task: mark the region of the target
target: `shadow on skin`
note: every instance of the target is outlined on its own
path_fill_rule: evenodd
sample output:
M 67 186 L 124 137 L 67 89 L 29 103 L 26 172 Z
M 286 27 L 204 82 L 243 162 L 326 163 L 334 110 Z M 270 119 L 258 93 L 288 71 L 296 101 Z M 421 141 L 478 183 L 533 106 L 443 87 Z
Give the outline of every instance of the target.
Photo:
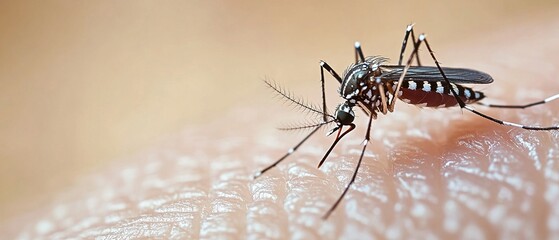
M 52 204 L 10 222 L 14 236 L 22 239 L 47 238 L 97 237 L 112 238 L 252 238 L 344 239 L 353 238 L 460 238 L 475 239 L 512 238 L 535 239 L 559 237 L 559 211 L 556 206 L 559 199 L 559 145 L 557 132 L 532 132 L 498 125 L 458 110 L 414 110 L 399 102 L 394 113 L 373 122 L 373 135 L 355 184 L 340 205 L 327 221 L 320 220 L 349 180 L 359 155 L 365 130 L 365 116 L 357 119 L 358 129 L 339 144 L 321 169 L 317 169 L 316 165 L 333 139 L 316 135 L 287 161 L 253 181 L 251 175 L 280 156 L 302 136 L 287 136 L 270 130 L 268 122 L 279 117 L 277 111 L 256 107 L 234 110 L 230 115 L 200 128 L 186 130 L 163 144 L 86 179 L 70 191 L 64 193 Z M 476 108 L 509 121 L 546 125 L 556 124 L 558 103 L 525 110 L 491 110 L 481 107 Z M 559 89 L 559 84 L 550 84 L 546 94 L 552 94 Z M 510 84 L 505 88 L 510 92 L 521 91 L 519 87 Z M 245 126 L 247 131 L 230 126 Z M 538 31 L 550 28 L 544 25 Z

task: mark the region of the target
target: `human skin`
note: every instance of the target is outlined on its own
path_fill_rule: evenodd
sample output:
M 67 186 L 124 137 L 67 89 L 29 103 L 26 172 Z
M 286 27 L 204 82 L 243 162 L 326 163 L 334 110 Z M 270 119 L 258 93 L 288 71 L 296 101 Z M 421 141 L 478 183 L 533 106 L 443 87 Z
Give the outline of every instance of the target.
M 319 132 L 282 164 L 253 181 L 252 175 L 278 158 L 303 137 L 305 133 L 285 134 L 270 129 L 279 119 L 297 117 L 298 112 L 280 105 L 263 106 L 255 103 L 233 109 L 223 117 L 201 126 L 190 127 L 161 144 L 85 178 L 72 189 L 57 194 L 57 200 L 34 211 L 9 221 L 12 235 L 21 239 L 50 238 L 183 238 L 313 239 L 431 238 L 436 239 L 555 239 L 559 237 L 559 137 L 558 131 L 537 132 L 498 125 L 457 108 L 444 110 L 421 109 L 397 102 L 396 111 L 373 122 L 372 137 L 356 181 L 340 205 L 326 221 L 321 218 L 340 194 L 350 178 L 359 155 L 367 121 L 360 111 L 356 120 L 357 129 L 340 142 L 321 169 L 315 167 L 334 137 L 324 137 L 325 131 Z M 496 82 L 491 86 L 475 86 L 497 102 L 514 104 L 540 100 L 559 92 L 558 72 L 559 32 L 548 29 L 559 29 L 559 20 L 520 26 L 510 26 L 486 38 L 473 38 L 456 49 L 434 49 L 448 58 L 440 58 L 441 62 L 470 63 L 467 67 L 480 68 L 492 74 Z M 558 124 L 559 101 L 525 110 L 499 110 L 475 106 L 478 110 L 512 122 L 545 126 Z M 477 59 L 476 53 L 491 52 L 489 59 Z

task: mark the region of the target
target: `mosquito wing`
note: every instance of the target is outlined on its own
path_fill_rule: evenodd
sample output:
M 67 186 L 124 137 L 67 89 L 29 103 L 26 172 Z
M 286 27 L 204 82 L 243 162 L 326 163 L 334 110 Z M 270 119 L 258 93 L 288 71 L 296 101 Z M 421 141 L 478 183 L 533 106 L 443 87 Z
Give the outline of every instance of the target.
M 461 84 L 488 84 L 494 82 L 491 76 L 485 73 L 476 70 L 460 68 L 453 68 L 443 67 L 444 74 L 450 82 Z M 444 79 L 437 67 L 431 66 L 411 66 L 406 73 L 403 81 L 425 81 L 430 82 L 443 81 Z M 382 79 L 398 81 L 403 71 L 404 66 L 394 65 L 387 65 L 380 67 L 385 71 L 381 76 Z

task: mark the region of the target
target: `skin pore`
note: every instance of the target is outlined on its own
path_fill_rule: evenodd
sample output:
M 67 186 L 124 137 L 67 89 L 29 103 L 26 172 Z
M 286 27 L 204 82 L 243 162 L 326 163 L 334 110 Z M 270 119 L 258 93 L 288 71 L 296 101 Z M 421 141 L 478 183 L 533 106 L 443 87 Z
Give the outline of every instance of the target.
M 192 239 L 239 238 L 262 239 L 357 239 L 388 238 L 493 239 L 497 238 L 552 239 L 559 236 L 559 132 L 534 132 L 498 125 L 458 109 L 422 109 L 400 102 L 396 103 L 395 112 L 373 121 L 371 140 L 355 183 L 334 213 L 325 221 L 320 219 L 337 198 L 350 178 L 360 152 L 368 118 L 356 111 L 356 129 L 339 143 L 320 170 L 315 166 L 333 140 L 324 136 L 327 130 L 319 132 L 286 161 L 255 180 L 251 179 L 254 173 L 276 160 L 303 137 L 305 133 L 281 133 L 272 128 L 284 119 L 299 119 L 307 117 L 277 102 L 267 105 L 256 103 L 235 107 L 222 116 L 200 126 L 188 128 L 167 139 L 162 143 L 80 179 L 72 188 L 55 194 L 55 200 L 35 210 L 9 220 L 8 238 L 32 239 L 41 238 L 108 238 L 127 237 Z M 539 100 L 559 92 L 558 69 L 559 47 L 556 43 L 559 33 L 559 20 L 547 20 L 523 25 L 509 26 L 490 36 L 469 39 L 457 48 L 436 49 L 439 60 L 463 67 L 478 68 L 491 74 L 496 82 L 489 86 L 473 86 L 489 95 L 487 100 L 513 104 Z M 545 126 L 558 124 L 559 102 L 523 110 L 502 110 L 473 105 L 476 109 L 507 121 Z M 480 59 L 476 53 L 487 53 L 488 59 Z M 422 64 L 432 65 L 428 58 L 422 57 Z M 369 53 L 367 44 L 363 43 L 365 54 Z M 339 103 L 328 101 L 329 108 Z M 318 80 L 313 91 L 319 91 Z M 328 94 L 338 94 L 331 88 Z

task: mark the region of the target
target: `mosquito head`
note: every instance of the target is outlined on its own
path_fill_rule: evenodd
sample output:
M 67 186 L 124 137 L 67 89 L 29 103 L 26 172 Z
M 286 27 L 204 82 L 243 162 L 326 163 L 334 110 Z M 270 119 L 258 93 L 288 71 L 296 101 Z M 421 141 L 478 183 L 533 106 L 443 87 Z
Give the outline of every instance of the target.
M 347 125 L 352 125 L 352 123 L 355 117 L 355 115 L 352 109 L 352 107 L 355 105 L 347 101 L 346 102 L 341 104 L 337 106 L 333 117 L 335 119 L 332 121 L 336 122 L 337 125 L 326 134 L 328 136 L 334 132 L 340 129 L 342 126 Z
M 348 102 L 346 102 L 341 104 L 336 108 L 334 116 L 338 125 L 350 125 L 353 121 L 355 117 L 355 115 L 352 109 L 354 105 Z

